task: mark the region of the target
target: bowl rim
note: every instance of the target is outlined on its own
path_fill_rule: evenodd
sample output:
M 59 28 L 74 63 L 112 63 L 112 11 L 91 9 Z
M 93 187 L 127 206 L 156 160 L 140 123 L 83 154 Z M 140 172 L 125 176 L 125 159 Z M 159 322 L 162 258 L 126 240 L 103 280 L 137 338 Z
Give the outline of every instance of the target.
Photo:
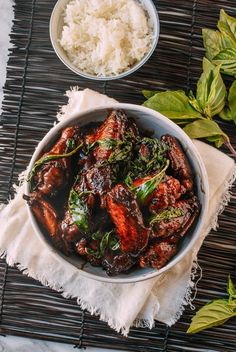
M 50 244 L 46 240 L 44 235 L 40 229 L 32 212 L 29 205 L 27 203 L 27 208 L 31 223 L 34 230 L 39 239 L 43 242 L 54 257 L 63 264 L 70 265 L 79 272 L 83 276 L 97 281 L 109 283 L 117 283 L 122 284 L 139 282 L 156 277 L 172 268 L 183 259 L 192 248 L 202 232 L 207 214 L 209 203 L 209 187 L 208 178 L 205 166 L 199 153 L 192 141 L 182 129 L 162 114 L 149 108 L 135 104 L 123 103 L 110 103 L 108 104 L 104 104 L 95 108 L 84 109 L 81 112 L 69 114 L 65 119 L 61 121 L 49 130 L 49 131 L 38 144 L 31 158 L 27 171 L 31 170 L 33 165 L 38 158 L 42 149 L 45 147 L 45 143 L 53 138 L 59 132 L 64 128 L 75 122 L 78 118 L 78 124 L 81 117 L 88 114 L 97 112 L 100 110 L 121 109 L 128 112 L 131 109 L 150 114 L 153 117 L 166 123 L 173 129 L 177 131 L 187 143 L 197 160 L 201 173 L 201 184 L 204 190 L 204 201 L 201 205 L 201 218 L 198 218 L 197 222 L 198 226 L 186 247 L 180 254 L 176 254 L 175 258 L 162 268 L 151 273 L 146 273 L 137 277 L 130 277 L 127 273 L 127 278 L 111 277 L 113 276 L 102 277 L 82 270 L 66 260 L 64 255 L 59 252 Z M 29 187 L 29 182 L 25 182 L 25 192 L 27 196 L 30 192 Z
M 114 76 L 97 76 L 86 73 L 75 67 L 71 62 L 67 56 L 65 60 L 60 53 L 59 49 L 64 50 L 58 42 L 58 40 L 54 40 L 54 32 L 53 23 L 56 12 L 60 5 L 63 0 L 57 0 L 57 1 L 53 9 L 50 17 L 49 28 L 49 33 L 52 46 L 56 54 L 61 61 L 66 66 L 72 71 L 78 75 L 85 78 L 97 81 L 109 81 L 118 79 L 123 78 L 133 73 L 143 66 L 149 59 L 152 55 L 156 47 L 159 40 L 160 32 L 160 22 L 158 13 L 157 9 L 152 0 L 144 0 L 149 2 L 154 14 L 154 16 L 156 19 L 157 29 L 156 34 L 153 38 L 151 47 L 144 57 L 132 67 L 126 71 Z M 142 3 L 143 3 L 143 0 L 137 0 Z

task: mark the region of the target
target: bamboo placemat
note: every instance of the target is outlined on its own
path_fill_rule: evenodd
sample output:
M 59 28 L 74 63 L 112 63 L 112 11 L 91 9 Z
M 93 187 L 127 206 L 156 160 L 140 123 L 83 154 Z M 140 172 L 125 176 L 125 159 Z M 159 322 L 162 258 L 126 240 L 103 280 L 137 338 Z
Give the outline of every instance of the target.
M 219 11 L 222 7 L 230 14 L 236 16 L 236 1 L 216 0 L 178 0 L 174 1 L 168 0 L 156 1 L 161 21 L 161 34 L 157 49 L 147 64 L 136 73 L 124 79 L 107 83 L 90 81 L 77 76 L 66 68 L 56 56 L 50 43 L 48 27 L 50 15 L 56 0 L 16 0 L 15 9 L 15 18 L 10 40 L 14 45 L 10 52 L 10 57 L 7 70 L 7 79 L 4 91 L 5 95 L 3 106 L 4 112 L 1 118 L 0 141 L 0 201 L 6 202 L 13 193 L 12 186 L 20 172 L 26 168 L 36 145 L 53 125 L 58 107 L 66 102 L 64 92 L 72 86 L 88 87 L 109 95 L 122 102 L 142 104 L 143 100 L 141 89 L 193 89 L 201 71 L 201 61 L 204 54 L 201 36 L 201 27 L 215 27 L 219 15 Z M 66 300 L 58 293 L 21 274 L 17 269 L 8 267 L 2 259 L 0 263 L 0 333 L 70 343 L 80 347 L 92 346 L 134 351 L 163 351 L 175 352 L 179 351 L 216 352 L 236 351 L 236 319 L 231 320 L 223 326 L 194 335 L 185 335 L 193 312 L 188 307 L 179 322 L 171 329 L 158 322 L 153 330 L 143 329 L 132 329 L 129 338 L 122 337 L 90 314 L 79 309 L 75 300 Z M 197 308 L 210 299 L 225 296 L 227 273 L 234 273 L 236 266 L 236 244 L 235 240 L 236 224 L 236 186 L 232 191 L 232 198 L 224 213 L 220 218 L 218 231 L 210 234 L 205 241 L 199 256 L 199 263 L 203 270 L 203 277 L 199 284 L 195 304 Z M 222 127 L 231 137 L 232 143 L 236 146 L 235 125 L 221 123 Z

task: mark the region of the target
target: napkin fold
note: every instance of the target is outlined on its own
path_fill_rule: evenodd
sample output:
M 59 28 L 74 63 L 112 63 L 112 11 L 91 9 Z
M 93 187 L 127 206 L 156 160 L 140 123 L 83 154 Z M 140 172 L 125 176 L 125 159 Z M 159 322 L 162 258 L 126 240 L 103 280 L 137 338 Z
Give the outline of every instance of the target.
M 153 328 L 155 319 L 172 326 L 182 314 L 185 305 L 191 303 L 193 298 L 194 276 L 198 268 L 196 258 L 198 252 L 205 237 L 212 228 L 217 228 L 217 217 L 229 200 L 230 196 L 229 190 L 236 176 L 236 171 L 234 161 L 223 153 L 208 145 L 198 141 L 194 141 L 206 167 L 210 188 L 210 205 L 207 219 L 200 237 L 192 250 L 175 266 L 165 273 L 155 278 L 142 282 L 127 284 L 116 284 L 104 283 L 83 277 L 78 270 L 68 263 L 62 265 L 51 253 L 47 246 L 39 240 L 32 227 L 27 211 L 26 204 L 22 197 L 24 190 L 24 183 L 16 187 L 16 195 L 0 212 L 1 231 L 0 236 L 0 256 L 6 258 L 7 263 L 11 266 L 16 265 L 23 273 L 32 277 L 60 292 L 65 298 L 76 297 L 79 305 L 93 314 L 99 315 L 101 320 L 106 321 L 110 327 L 123 334 L 127 335 L 131 326 L 143 326 Z M 81 91 L 75 88 L 67 92 L 68 104 L 62 107 L 58 117 L 59 121 L 66 119 L 68 115 L 97 106 L 116 102 L 115 100 L 89 89 Z

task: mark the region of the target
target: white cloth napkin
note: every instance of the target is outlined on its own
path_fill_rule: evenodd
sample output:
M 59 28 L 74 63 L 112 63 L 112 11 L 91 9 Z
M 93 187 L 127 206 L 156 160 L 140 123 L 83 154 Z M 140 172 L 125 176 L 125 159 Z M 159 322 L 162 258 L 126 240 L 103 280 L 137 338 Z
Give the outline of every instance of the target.
M 26 274 L 59 291 L 66 297 L 76 297 L 79 304 L 93 314 L 99 315 L 101 320 L 106 321 L 113 329 L 127 336 L 130 326 L 134 325 L 139 326 L 153 327 L 155 319 L 170 325 L 174 324 L 181 314 L 185 305 L 191 302 L 191 290 L 194 285 L 193 278 L 196 267 L 196 255 L 205 237 L 211 228 L 217 226 L 217 217 L 229 199 L 229 189 L 235 177 L 235 166 L 233 160 L 214 148 L 195 140 L 196 146 L 202 157 L 208 173 L 210 188 L 210 204 L 208 218 L 203 231 L 193 250 L 180 262 L 176 266 L 160 276 L 143 282 L 128 284 L 115 284 L 103 283 L 83 277 L 76 268 L 69 264 L 63 265 L 52 255 L 46 246 L 37 237 L 31 225 L 28 215 L 25 202 L 22 198 L 23 190 L 23 185 L 17 188 L 16 196 L 10 203 L 1 210 L 0 215 L 1 230 L 0 235 L 0 253 L 2 257 L 6 257 L 7 263 L 11 265 L 15 265 Z M 116 101 L 89 89 L 82 91 L 74 90 L 67 92 L 69 99 L 68 105 L 62 107 L 58 120 L 66 119 L 67 115 L 86 109 Z

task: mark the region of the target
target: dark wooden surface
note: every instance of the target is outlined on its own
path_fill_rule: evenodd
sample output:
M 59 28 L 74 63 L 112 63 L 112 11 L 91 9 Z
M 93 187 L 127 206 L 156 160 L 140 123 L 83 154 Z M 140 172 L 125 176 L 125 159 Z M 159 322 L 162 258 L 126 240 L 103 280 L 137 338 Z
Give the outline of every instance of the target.
M 204 54 L 201 36 L 201 27 L 215 27 L 219 15 L 219 11 L 222 7 L 230 14 L 236 16 L 236 1 L 216 0 L 197 0 L 155 1 L 158 8 L 161 22 L 161 35 L 156 51 L 146 65 L 134 74 L 123 79 L 107 83 L 95 82 L 81 78 L 70 71 L 58 60 L 50 44 L 48 26 L 51 11 L 56 0 L 16 0 L 15 17 L 11 38 L 14 47 L 11 49 L 7 72 L 7 79 L 4 91 L 5 95 L 3 106 L 4 112 L 1 118 L 0 141 L 0 201 L 6 202 L 19 173 L 26 168 L 36 145 L 53 125 L 58 107 L 66 102 L 64 92 L 72 86 L 88 87 L 107 94 L 123 102 L 142 104 L 143 100 L 141 89 L 195 89 L 195 84 L 201 72 L 201 61 Z M 231 320 L 223 326 L 191 336 L 185 333 L 194 312 L 188 308 L 175 326 L 168 328 L 163 324 L 157 323 L 153 330 L 141 329 L 132 329 L 129 338 L 122 337 L 97 319 L 86 312 L 81 311 L 74 300 L 66 300 L 58 293 L 21 274 L 17 269 L 8 267 L 2 259 L 0 266 L 0 333 L 13 335 L 26 336 L 54 341 L 71 343 L 79 347 L 93 346 L 136 351 L 163 351 L 175 352 L 179 351 L 216 352 L 236 351 L 236 319 Z M 235 273 L 236 263 L 236 190 L 234 186 L 230 204 L 220 217 L 218 232 L 212 231 L 205 241 L 199 255 L 199 263 L 203 270 L 203 278 L 199 284 L 195 304 L 197 308 L 210 299 L 225 296 L 227 275 Z M 231 137 L 232 142 L 236 147 L 236 126 L 226 123 L 221 126 Z

